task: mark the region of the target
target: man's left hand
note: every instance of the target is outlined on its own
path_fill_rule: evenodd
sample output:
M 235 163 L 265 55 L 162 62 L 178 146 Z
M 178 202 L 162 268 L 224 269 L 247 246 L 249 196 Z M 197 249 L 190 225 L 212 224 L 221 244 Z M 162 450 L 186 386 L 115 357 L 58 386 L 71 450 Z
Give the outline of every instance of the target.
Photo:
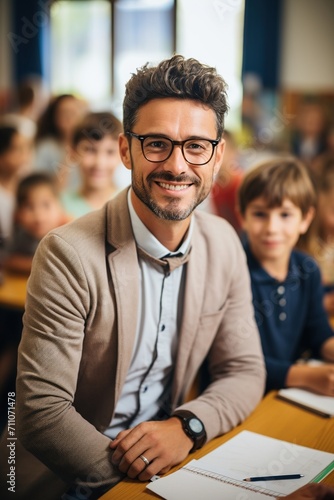
M 188 455 L 193 446 L 193 442 L 185 433 L 182 428 L 182 424 L 179 418 L 175 417 L 169 419 L 164 421 L 154 421 L 144 422 L 131 429 L 120 432 L 114 440 L 110 443 L 110 447 L 114 452 L 112 458 L 112 462 L 121 472 L 126 473 L 128 477 L 146 481 L 156 474 L 169 472 L 170 468 L 182 462 Z M 149 461 L 149 465 L 140 457 L 141 455 Z

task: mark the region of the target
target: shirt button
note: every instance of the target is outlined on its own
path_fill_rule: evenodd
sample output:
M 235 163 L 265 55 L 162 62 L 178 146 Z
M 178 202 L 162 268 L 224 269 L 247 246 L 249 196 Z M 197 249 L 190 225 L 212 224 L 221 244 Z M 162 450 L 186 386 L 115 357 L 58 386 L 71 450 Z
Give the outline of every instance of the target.
M 279 319 L 280 321 L 284 321 L 286 319 L 287 315 L 285 312 L 281 312 L 279 315 Z
M 143 389 L 144 394 L 146 391 L 147 393 L 148 387 L 148 386 L 145 386 Z
M 286 305 L 286 300 L 285 298 L 281 298 L 279 301 L 279 305 L 283 307 L 284 306 Z
M 282 285 L 281 285 L 277 288 L 277 292 L 279 295 L 283 295 L 285 291 L 285 287 Z
M 161 331 L 164 331 L 165 330 L 165 326 L 164 323 L 161 327 Z

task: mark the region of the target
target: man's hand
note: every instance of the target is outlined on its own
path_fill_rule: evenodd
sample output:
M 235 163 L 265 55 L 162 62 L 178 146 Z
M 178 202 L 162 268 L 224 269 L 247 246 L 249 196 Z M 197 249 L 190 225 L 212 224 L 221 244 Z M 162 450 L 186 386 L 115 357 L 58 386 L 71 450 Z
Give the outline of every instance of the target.
M 144 422 L 131 429 L 120 432 L 117 436 L 110 444 L 110 448 L 114 450 L 112 461 L 113 465 L 117 466 L 120 471 L 127 474 L 129 478 L 137 478 L 143 481 L 149 480 L 153 475 L 169 471 L 171 467 L 178 464 L 186 458 L 193 446 L 193 442 L 185 433 L 182 428 L 182 424 L 179 418 L 175 417 L 169 419 L 164 421 L 154 421 Z M 149 462 L 148 466 L 140 456 L 142 454 Z
M 323 484 L 308 484 L 289 495 L 284 498 L 287 500 L 334 500 L 334 488 Z

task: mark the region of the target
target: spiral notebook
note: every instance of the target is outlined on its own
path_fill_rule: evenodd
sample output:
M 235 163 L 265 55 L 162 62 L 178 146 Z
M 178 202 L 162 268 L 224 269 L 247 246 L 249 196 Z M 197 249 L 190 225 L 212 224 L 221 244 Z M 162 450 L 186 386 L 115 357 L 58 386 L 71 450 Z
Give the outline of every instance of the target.
M 216 500 L 253 500 L 283 497 L 310 482 L 319 482 L 334 469 L 334 454 L 313 449 L 268 437 L 248 431 L 243 431 L 213 451 L 198 460 L 193 460 L 177 471 L 165 477 L 150 483 L 147 488 L 167 500 L 201 500 L 205 499 Z M 278 475 L 279 474 L 301 474 L 305 477 L 296 479 L 254 482 L 244 482 L 244 478 L 258 476 Z

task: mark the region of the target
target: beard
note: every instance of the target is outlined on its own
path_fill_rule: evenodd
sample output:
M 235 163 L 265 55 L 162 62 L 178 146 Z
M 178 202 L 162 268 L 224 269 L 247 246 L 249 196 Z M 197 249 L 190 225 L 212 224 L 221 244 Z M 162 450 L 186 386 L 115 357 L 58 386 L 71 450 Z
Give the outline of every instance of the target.
M 186 220 L 194 210 L 208 195 L 211 187 L 205 185 L 201 187 L 201 182 L 197 177 L 184 174 L 175 176 L 168 172 L 153 172 L 147 176 L 147 184 L 145 185 L 142 178 L 138 175 L 136 175 L 136 170 L 132 162 L 132 188 L 137 197 L 159 218 L 164 220 L 177 221 Z M 172 196 L 164 196 L 167 203 L 163 207 L 152 197 L 150 187 L 156 180 L 168 182 L 187 183 L 187 184 L 191 183 L 196 189 L 196 195 L 186 208 L 180 206 L 181 200 Z

